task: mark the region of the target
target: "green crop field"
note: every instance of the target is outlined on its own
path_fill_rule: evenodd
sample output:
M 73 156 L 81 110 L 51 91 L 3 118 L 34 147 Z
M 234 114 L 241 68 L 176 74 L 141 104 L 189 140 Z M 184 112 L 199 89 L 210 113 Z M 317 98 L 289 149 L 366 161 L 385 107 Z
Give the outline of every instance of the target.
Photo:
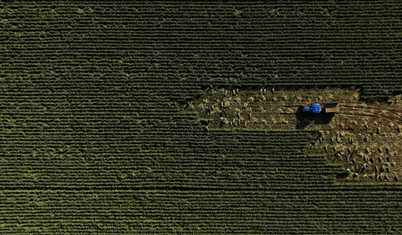
M 206 88 L 250 90 L 263 87 L 276 90 L 349 89 L 359 90 L 359 99 L 376 107 L 383 102 L 402 93 L 402 24 L 401 20 L 402 2 L 397 0 L 339 1 L 118 1 L 12 1 L 0 0 L 0 234 L 116 234 L 173 233 L 312 234 L 402 234 L 402 180 L 361 183 L 339 183 L 336 178 L 345 170 L 341 163 L 328 161 L 324 154 L 306 149 L 317 132 L 310 129 L 250 128 L 206 128 L 195 111 L 183 111 L 186 102 L 200 98 Z M 384 153 L 391 152 L 397 163 L 401 158 L 400 148 L 390 149 L 375 145 Z M 338 148 L 346 134 L 337 134 L 335 141 L 323 139 Z M 379 137 L 386 128 L 398 129 L 398 123 L 377 131 Z M 401 141 L 400 129 L 391 137 Z

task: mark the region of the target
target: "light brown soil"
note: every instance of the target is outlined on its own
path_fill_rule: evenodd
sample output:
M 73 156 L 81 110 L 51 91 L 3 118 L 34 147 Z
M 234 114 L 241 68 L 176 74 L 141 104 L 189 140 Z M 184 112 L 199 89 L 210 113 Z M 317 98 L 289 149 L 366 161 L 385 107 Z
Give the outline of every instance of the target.
M 307 145 L 307 154 L 325 153 L 330 162 L 341 164 L 345 167 L 345 175 L 338 178 L 338 182 L 400 182 L 402 174 L 402 98 L 401 94 L 391 98 L 392 104 L 378 102 L 367 104 L 359 101 L 359 95 L 358 91 L 343 89 L 282 90 L 278 91 L 269 89 L 253 90 L 228 90 L 222 89 L 208 89 L 202 92 L 201 97 L 185 105 L 184 109 L 188 111 L 196 111 L 203 123 L 208 122 L 206 129 L 223 128 L 272 129 L 296 129 L 298 122 L 296 112 L 300 105 L 308 105 L 316 103 L 339 102 L 339 110 L 328 124 L 317 124 L 315 119 L 302 128 L 319 131 L 316 138 Z

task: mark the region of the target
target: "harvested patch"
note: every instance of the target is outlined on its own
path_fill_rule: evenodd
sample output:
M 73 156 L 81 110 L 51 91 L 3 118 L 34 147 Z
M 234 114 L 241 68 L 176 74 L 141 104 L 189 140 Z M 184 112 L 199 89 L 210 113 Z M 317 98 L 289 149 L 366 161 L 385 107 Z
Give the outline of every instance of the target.
M 309 144 L 307 152 L 316 154 L 325 153 L 328 159 L 342 165 L 347 169 L 353 169 L 353 173 L 346 177 L 353 177 L 353 182 L 384 181 L 384 180 L 396 182 L 395 177 L 399 179 L 401 175 L 402 157 L 402 145 L 397 144 L 401 142 L 402 108 L 401 96 L 392 97 L 391 102 L 385 103 L 378 102 L 370 104 L 359 102 L 359 92 L 343 89 L 280 90 L 263 88 L 256 90 L 241 90 L 237 89 L 231 90 L 213 88 L 202 92 L 200 98 L 190 102 L 185 107 L 186 111 L 196 112 L 201 120 L 208 125 L 206 130 L 222 128 L 228 129 L 237 128 L 260 129 L 292 129 L 299 128 L 315 130 L 322 130 L 314 140 Z M 339 107 L 333 116 L 326 121 L 324 117 L 304 115 L 298 115 L 301 106 L 310 105 L 317 102 L 322 103 L 338 103 Z M 337 182 L 350 182 L 345 178 L 339 177 Z M 334 158 L 334 154 L 339 154 L 338 158 Z M 384 166 L 386 162 L 390 166 Z M 383 174 L 378 176 L 373 174 Z

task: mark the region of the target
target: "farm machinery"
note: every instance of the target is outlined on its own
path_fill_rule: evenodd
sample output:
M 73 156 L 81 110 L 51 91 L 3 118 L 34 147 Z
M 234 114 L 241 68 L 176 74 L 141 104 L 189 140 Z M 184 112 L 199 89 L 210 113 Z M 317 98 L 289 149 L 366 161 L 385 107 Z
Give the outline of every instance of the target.
M 303 113 L 307 114 L 309 113 L 316 114 L 325 113 L 323 114 L 335 113 L 339 111 L 339 108 L 338 103 L 326 103 L 322 104 L 316 103 L 309 106 L 302 106 L 301 111 Z
M 296 128 L 301 129 L 305 128 L 310 123 L 314 121 L 315 124 L 329 124 L 336 112 L 339 112 L 339 108 L 338 103 L 324 103 L 322 104 L 316 103 L 313 104 L 308 106 L 301 105 L 297 111 L 296 113 L 296 117 L 297 121 Z

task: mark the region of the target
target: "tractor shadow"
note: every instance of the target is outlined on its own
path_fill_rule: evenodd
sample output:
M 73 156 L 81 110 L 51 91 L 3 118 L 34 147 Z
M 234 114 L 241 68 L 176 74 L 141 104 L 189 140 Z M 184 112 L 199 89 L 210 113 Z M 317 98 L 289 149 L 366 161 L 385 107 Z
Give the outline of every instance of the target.
M 333 118 L 334 117 L 334 113 L 324 113 L 322 112 L 319 114 L 308 113 L 302 112 L 303 106 L 299 106 L 299 107 L 296 113 L 296 129 L 304 129 L 309 125 L 314 122 L 314 124 L 329 124 Z

